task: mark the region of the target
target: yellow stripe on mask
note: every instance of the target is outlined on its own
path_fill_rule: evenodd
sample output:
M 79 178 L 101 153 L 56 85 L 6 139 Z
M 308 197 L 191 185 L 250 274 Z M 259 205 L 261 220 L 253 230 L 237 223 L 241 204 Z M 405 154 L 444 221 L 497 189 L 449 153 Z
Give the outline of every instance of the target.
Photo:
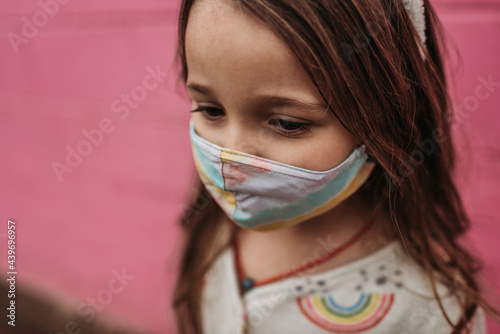
M 339 203 L 353 194 L 356 190 L 360 188 L 366 180 L 369 175 L 369 171 L 375 166 L 371 164 L 365 164 L 360 170 L 356 176 L 351 181 L 345 189 L 337 196 L 333 198 L 322 206 L 315 209 L 305 214 L 286 221 L 278 221 L 274 223 L 264 225 L 259 227 L 253 228 L 247 227 L 250 229 L 257 231 L 268 231 L 278 229 L 295 225 L 306 220 L 324 213 L 328 211 L 334 207 Z

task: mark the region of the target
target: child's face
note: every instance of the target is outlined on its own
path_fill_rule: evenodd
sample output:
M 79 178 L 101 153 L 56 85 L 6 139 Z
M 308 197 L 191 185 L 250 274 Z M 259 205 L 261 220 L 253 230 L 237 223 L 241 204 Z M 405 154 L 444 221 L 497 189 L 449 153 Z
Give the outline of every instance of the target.
M 188 71 L 187 90 L 192 100 L 192 109 L 207 108 L 191 115 L 198 135 L 220 146 L 288 164 L 319 171 L 333 168 L 345 159 L 356 146 L 356 140 L 340 123 L 331 111 L 326 110 L 326 105 L 312 83 L 296 57 L 285 42 L 257 20 L 236 10 L 228 2 L 198 0 L 191 10 L 186 31 L 186 56 Z M 308 106 L 299 106 L 303 102 Z M 200 85 L 207 89 L 199 89 Z

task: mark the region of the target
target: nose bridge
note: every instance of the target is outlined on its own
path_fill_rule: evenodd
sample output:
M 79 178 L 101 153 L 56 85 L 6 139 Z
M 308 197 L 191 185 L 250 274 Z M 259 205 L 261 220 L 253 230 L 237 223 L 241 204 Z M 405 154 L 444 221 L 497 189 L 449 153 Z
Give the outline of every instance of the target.
M 245 153 L 254 155 L 258 155 L 258 146 L 256 142 L 256 136 L 252 127 L 247 124 L 243 122 L 233 122 L 229 127 L 225 134 L 224 143 L 223 147 L 229 149 Z

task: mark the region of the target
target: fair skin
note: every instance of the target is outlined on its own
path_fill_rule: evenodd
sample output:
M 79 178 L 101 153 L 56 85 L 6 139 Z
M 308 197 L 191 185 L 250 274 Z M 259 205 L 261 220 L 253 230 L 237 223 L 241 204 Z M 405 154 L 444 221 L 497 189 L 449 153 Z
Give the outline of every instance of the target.
M 332 168 L 340 163 L 359 145 L 354 136 L 347 131 L 331 111 L 327 110 L 326 105 L 294 54 L 281 38 L 257 20 L 239 11 L 227 2 L 213 2 L 200 0 L 196 2 L 191 11 L 186 32 L 186 59 L 188 67 L 187 91 L 192 101 L 192 116 L 197 133 L 202 137 L 220 146 L 308 169 L 320 171 Z M 260 232 L 244 229 L 237 235 L 241 254 L 241 263 L 247 275 L 258 281 L 302 265 L 305 259 L 321 256 L 326 252 L 318 249 L 318 238 L 331 241 L 332 246 L 342 244 L 362 228 L 367 219 L 366 205 L 355 194 L 328 212 L 296 225 L 274 231 Z M 334 268 L 369 254 L 378 249 L 394 238 L 387 214 L 380 214 L 370 232 L 354 245 L 330 260 L 306 272 L 310 274 Z M 285 104 L 284 99 L 295 102 Z

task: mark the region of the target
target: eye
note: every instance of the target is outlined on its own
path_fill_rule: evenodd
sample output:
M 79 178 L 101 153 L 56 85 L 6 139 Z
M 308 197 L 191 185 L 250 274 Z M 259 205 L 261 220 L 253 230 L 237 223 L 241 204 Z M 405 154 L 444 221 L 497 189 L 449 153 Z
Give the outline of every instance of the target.
M 210 120 L 216 120 L 225 115 L 224 111 L 218 108 L 210 107 L 199 107 L 195 109 L 190 112 L 201 112 L 204 116 L 206 118 Z
M 294 135 L 309 131 L 312 124 L 310 123 L 296 122 L 280 119 L 273 119 L 269 121 L 270 125 L 278 127 L 278 130 L 287 135 Z

